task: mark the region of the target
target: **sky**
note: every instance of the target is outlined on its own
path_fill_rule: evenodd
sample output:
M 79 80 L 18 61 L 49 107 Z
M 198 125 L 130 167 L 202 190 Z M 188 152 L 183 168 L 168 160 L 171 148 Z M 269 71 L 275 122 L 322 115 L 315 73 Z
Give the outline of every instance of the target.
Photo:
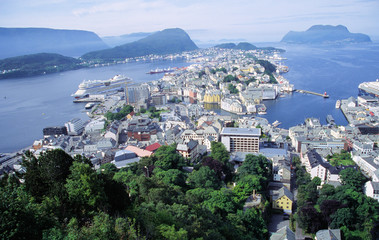
M 379 0 L 240 0 L 123 0 L 4 0 L 0 0 L 0 27 L 43 27 L 59 29 L 72 29 L 93 31 L 101 37 L 108 36 L 117 36 L 137 32 L 152 32 L 175 27 L 184 29 L 194 41 L 207 42 L 225 40 L 259 42 L 278 42 L 289 31 L 304 31 L 315 24 L 344 25 L 352 32 L 358 32 L 367 34 L 374 40 L 379 40 Z

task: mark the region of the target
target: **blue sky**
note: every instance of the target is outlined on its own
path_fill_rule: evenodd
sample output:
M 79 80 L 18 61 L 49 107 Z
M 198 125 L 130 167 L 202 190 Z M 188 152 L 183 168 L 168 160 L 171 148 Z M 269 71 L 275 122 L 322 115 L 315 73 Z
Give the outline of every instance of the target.
M 0 27 L 45 27 L 61 29 L 76 29 L 92 31 L 101 36 L 114 36 L 136 32 L 149 32 L 161 30 L 167 28 L 178 27 L 187 31 L 194 40 L 207 41 L 225 39 L 247 40 L 251 42 L 278 41 L 290 30 L 303 31 L 316 24 L 345 25 L 352 32 L 359 32 L 367 34 L 373 39 L 379 40 L 379 0 L 241 0 L 191 0 L 185 1 L 173 0 L 39 0 L 0 0 Z

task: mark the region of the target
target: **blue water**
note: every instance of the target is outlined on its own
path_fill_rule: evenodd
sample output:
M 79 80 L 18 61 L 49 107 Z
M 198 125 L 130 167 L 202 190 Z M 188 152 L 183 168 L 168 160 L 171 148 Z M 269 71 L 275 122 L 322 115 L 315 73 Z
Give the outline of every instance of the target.
M 146 82 L 156 80 L 161 78 L 164 74 L 145 74 L 152 69 L 187 66 L 190 64 L 178 59 L 173 61 L 166 61 L 143 63 L 145 62 L 136 62 L 105 67 L 97 68 L 83 69 L 48 75 L 27 78 L 0 80 L 0 152 L 12 152 L 33 144 L 33 141 L 43 137 L 42 131 L 44 127 L 64 125 L 64 123 L 75 117 L 79 117 L 83 120 L 89 119 L 83 110 L 85 104 L 73 103 L 72 93 L 76 92 L 78 86 L 83 80 L 108 79 L 117 74 L 121 74 L 132 78 L 135 83 Z
M 331 97 L 326 99 L 319 96 L 297 93 L 286 95 L 286 97 L 271 101 L 263 101 L 268 108 L 267 115 L 262 115 L 271 122 L 277 120 L 283 123 L 280 127 L 288 128 L 301 123 L 308 117 L 315 117 L 320 119 L 323 124 L 326 124 L 326 115 L 331 114 L 339 125 L 344 125 L 348 124 L 340 109 L 335 109 L 335 104 L 338 99 L 346 99 L 351 96 L 357 97 L 358 91 L 358 86 L 361 82 L 370 81 L 375 81 L 379 76 L 379 43 L 374 44 L 335 46 L 314 46 L 292 45 L 276 45 L 286 50 L 286 53 L 282 55 L 288 59 L 284 61 L 285 65 L 289 66 L 290 71 L 283 75 L 294 85 L 296 89 L 302 89 L 322 93 L 326 91 Z
M 286 49 L 284 64 L 290 67 L 290 71 L 284 75 L 298 89 L 303 89 L 322 93 L 326 91 L 330 96 L 329 100 L 318 96 L 296 93 L 290 94 L 272 101 L 263 101 L 268 108 L 267 115 L 262 115 L 272 123 L 276 120 L 282 122 L 281 127 L 288 128 L 303 122 L 307 117 L 315 117 L 320 119 L 322 123 L 326 124 L 326 115 L 331 114 L 339 125 L 346 125 L 347 121 L 339 110 L 334 108 L 337 99 L 345 99 L 351 96 L 357 96 L 359 82 L 374 81 L 379 77 L 379 44 L 338 46 L 334 47 L 324 47 L 275 44 L 276 46 Z M 74 104 L 70 95 L 76 91 L 79 84 L 85 79 L 107 79 L 117 74 L 122 74 L 130 77 L 137 83 L 160 79 L 163 74 L 149 75 L 145 73 L 151 69 L 173 67 L 181 67 L 189 64 L 181 61 L 164 61 L 148 63 L 138 62 L 99 68 L 83 69 L 56 74 L 28 78 L 4 80 L 0 80 L 0 152 L 12 152 L 32 144 L 34 140 L 42 138 L 42 129 L 47 126 L 53 126 L 62 125 L 69 120 L 75 117 L 79 117 L 86 121 L 87 117 L 83 110 L 85 104 Z

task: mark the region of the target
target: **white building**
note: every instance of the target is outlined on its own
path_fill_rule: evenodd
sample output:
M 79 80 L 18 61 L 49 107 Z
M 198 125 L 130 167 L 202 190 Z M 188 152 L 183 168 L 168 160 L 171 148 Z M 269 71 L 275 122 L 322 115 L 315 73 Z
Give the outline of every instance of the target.
M 248 152 L 259 153 L 259 138 L 261 134 L 261 128 L 223 128 L 221 132 L 221 141 L 229 152 Z
M 64 124 L 67 129 L 68 135 L 79 135 L 83 132 L 84 128 L 84 124 L 81 119 L 77 118 L 75 118 L 68 122 Z
M 367 196 L 373 198 L 378 201 L 379 201 L 379 182 L 367 181 L 364 187 L 364 192 L 366 195 Z

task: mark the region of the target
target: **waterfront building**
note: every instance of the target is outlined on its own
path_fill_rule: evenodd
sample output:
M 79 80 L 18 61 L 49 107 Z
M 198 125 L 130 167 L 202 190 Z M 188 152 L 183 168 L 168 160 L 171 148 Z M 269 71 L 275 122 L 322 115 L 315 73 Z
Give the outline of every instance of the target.
M 259 153 L 259 138 L 261 135 L 261 128 L 232 128 L 224 127 L 221 132 L 221 141 L 229 152 L 244 152 Z
M 243 111 L 243 107 L 241 103 L 238 99 L 234 98 L 223 98 L 221 101 L 221 109 L 222 109 L 229 112 L 236 113 L 242 113 Z
M 66 135 L 68 134 L 67 129 L 65 126 L 58 126 L 56 127 L 47 127 L 43 129 L 43 134 L 44 136 L 48 136 L 53 135 L 53 136 L 58 135 Z
M 65 124 L 66 129 L 67 127 L 67 131 L 68 135 L 79 135 L 83 132 L 84 128 L 84 124 L 81 119 L 77 118 L 75 118 L 70 121 L 66 123 Z
M 205 103 L 219 103 L 221 102 L 221 98 L 222 96 L 221 92 L 217 91 L 208 91 L 204 94 L 203 101 Z

